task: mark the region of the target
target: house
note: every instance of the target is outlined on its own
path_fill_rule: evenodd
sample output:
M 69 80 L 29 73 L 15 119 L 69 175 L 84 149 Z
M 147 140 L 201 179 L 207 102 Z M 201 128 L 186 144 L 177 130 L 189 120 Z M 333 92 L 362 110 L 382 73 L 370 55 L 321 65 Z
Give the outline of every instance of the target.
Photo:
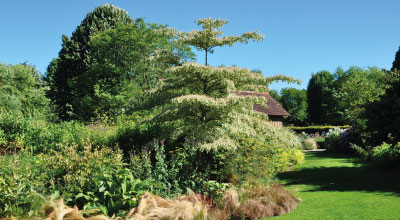
M 274 126 L 282 127 L 283 125 L 283 120 L 284 116 L 290 116 L 290 114 L 268 93 L 259 93 L 247 91 L 243 91 L 241 92 L 234 92 L 234 94 L 241 96 L 248 96 L 265 97 L 267 101 L 267 107 L 264 107 L 259 104 L 254 104 L 253 108 L 254 110 L 268 115 L 269 118 Z

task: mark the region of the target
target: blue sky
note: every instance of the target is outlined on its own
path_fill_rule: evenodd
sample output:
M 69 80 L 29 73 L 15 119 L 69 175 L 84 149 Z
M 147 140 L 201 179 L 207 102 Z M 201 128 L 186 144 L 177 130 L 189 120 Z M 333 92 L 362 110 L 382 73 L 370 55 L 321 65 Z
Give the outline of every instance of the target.
M 51 59 L 57 56 L 61 46 L 61 34 L 70 35 L 89 11 L 104 3 L 113 4 L 124 9 L 134 18 L 143 17 L 145 21 L 165 24 L 182 31 L 197 30 L 196 19 L 210 17 L 227 19 L 229 23 L 223 29 L 226 35 L 237 35 L 249 31 L 258 30 L 266 36 L 262 43 L 238 44 L 232 47 L 215 48 L 215 53 L 209 56 L 209 64 L 214 65 L 235 65 L 252 69 L 259 69 L 267 76 L 278 74 L 290 75 L 303 81 L 301 85 L 281 83 L 270 85 L 273 90 L 288 86 L 305 89 L 312 73 L 324 70 L 334 71 L 338 66 L 345 68 L 355 65 L 362 67 L 375 66 L 390 69 L 396 52 L 400 45 L 400 30 L 399 26 L 400 16 L 400 0 L 246 0 L 204 0 L 200 1 L 188 0 L 121 0 L 117 1 L 79 0 L 58 1 L 50 0 L 3 0 L 0 9 L 0 63 L 15 64 L 27 61 L 35 66 L 43 74 Z M 198 53 L 198 63 L 204 63 L 203 53 Z

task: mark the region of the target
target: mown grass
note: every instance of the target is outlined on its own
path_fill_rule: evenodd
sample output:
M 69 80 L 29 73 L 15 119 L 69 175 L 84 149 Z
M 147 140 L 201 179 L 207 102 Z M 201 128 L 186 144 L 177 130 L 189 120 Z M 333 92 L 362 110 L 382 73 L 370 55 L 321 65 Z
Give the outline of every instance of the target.
M 304 219 L 311 220 L 315 219 L 322 220 L 396 220 L 400 219 L 400 173 L 379 170 L 366 166 L 359 160 L 346 155 L 333 154 L 325 152 L 310 152 L 306 154 L 306 162 L 295 167 L 290 171 L 278 175 L 279 180 L 290 190 L 295 192 L 302 200 L 298 208 L 285 215 L 271 218 L 275 220 L 292 219 L 299 220 Z

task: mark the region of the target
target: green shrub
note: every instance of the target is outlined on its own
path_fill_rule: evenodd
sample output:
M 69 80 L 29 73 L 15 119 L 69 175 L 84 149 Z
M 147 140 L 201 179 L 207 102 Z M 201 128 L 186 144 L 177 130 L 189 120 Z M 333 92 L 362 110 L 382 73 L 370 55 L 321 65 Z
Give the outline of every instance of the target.
M 375 166 L 382 168 L 389 169 L 400 169 L 400 141 L 396 144 L 389 144 L 384 142 L 380 145 L 366 150 L 356 145 L 351 146 L 359 155 L 360 156 L 368 161 Z
M 400 142 L 396 143 L 398 144 L 390 144 L 384 143 L 381 145 L 372 149 L 371 156 L 370 156 L 372 163 L 373 163 L 378 166 L 392 169 L 396 168 L 400 168 Z
M 279 145 L 272 145 L 258 139 L 247 138 L 242 140 L 241 147 L 234 155 L 230 163 L 229 169 L 231 173 L 233 183 L 241 184 L 265 182 L 265 181 L 269 182 L 274 179 L 276 174 L 283 171 L 289 167 L 303 162 L 304 158 L 304 154 L 297 148 L 284 148 Z
M 74 205 L 78 205 L 81 209 L 85 204 L 79 202 L 79 200 L 75 196 L 82 192 L 88 192 L 93 189 L 93 185 L 97 179 L 99 179 L 103 173 L 112 173 L 123 167 L 122 156 L 121 152 L 118 150 L 113 150 L 109 148 L 101 148 L 95 147 L 90 143 L 86 143 L 80 152 L 78 145 L 61 145 L 59 152 L 52 150 L 51 149 L 49 154 L 45 154 L 41 157 L 42 171 L 45 176 L 44 180 L 53 191 L 59 191 L 62 195 L 67 203 Z
M 132 154 L 130 160 L 130 167 L 134 172 L 133 174 L 135 178 L 146 179 L 151 179 L 156 181 L 160 184 L 160 188 L 156 190 L 159 195 L 167 196 L 184 193 L 189 189 L 198 192 L 203 192 L 205 185 L 209 180 L 219 180 L 225 176 L 221 171 L 225 165 L 229 153 L 223 150 L 213 151 L 208 152 L 199 150 L 197 143 L 187 141 L 179 147 L 174 148 L 165 146 L 162 141 L 153 140 L 153 142 L 142 149 L 141 153 Z
M 58 124 L 54 124 L 47 121 L 26 116 L 8 114 L 4 113 L 0 115 L 0 149 L 4 152 L 10 152 L 22 150 L 27 150 L 33 154 L 44 153 L 51 149 L 59 150 L 59 144 L 66 145 L 77 144 L 82 150 L 86 141 L 94 142 L 95 145 L 111 145 L 111 138 L 115 133 L 114 129 L 102 124 L 95 126 L 86 126 L 78 122 L 62 122 Z
M 156 183 L 151 181 L 142 181 L 133 177 L 131 170 L 124 168 L 110 173 L 104 173 L 99 174 L 99 177 L 93 180 L 93 185 L 90 190 L 85 191 L 75 195 L 75 199 L 84 205 L 83 209 L 92 212 L 92 213 L 97 210 L 105 215 L 111 216 L 115 214 L 118 216 L 124 216 L 130 210 L 138 205 L 138 201 L 143 193 L 147 191 L 152 192 Z
M 44 200 L 44 196 L 47 189 L 43 180 L 43 176 L 41 173 L 39 157 L 25 153 L 23 154 L 0 156 L 0 218 L 4 218 L 11 216 L 31 217 L 37 215 Z

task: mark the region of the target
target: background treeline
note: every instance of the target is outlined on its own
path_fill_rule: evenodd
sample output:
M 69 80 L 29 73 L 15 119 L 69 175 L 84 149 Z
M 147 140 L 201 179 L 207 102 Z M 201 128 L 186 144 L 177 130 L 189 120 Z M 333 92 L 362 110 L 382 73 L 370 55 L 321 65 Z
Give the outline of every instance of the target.
M 313 74 L 308 84 L 307 90 L 301 90 L 293 88 L 284 88 L 279 93 L 275 91 L 270 92 L 293 117 L 286 118 L 286 123 L 297 126 L 306 126 L 315 125 L 308 128 L 294 127 L 294 130 L 315 133 L 318 128 L 322 132 L 326 128 L 320 125 L 338 126 L 349 125 L 352 129 L 332 130 L 325 139 L 325 144 L 328 149 L 334 151 L 355 153 L 376 165 L 392 169 L 400 168 L 399 140 L 400 122 L 399 118 L 400 108 L 399 84 L 400 48 L 396 54 L 391 70 L 380 69 L 376 67 L 367 68 L 351 67 L 347 70 L 338 67 L 335 72 L 321 71 Z
M 253 104 L 266 102 L 261 98 L 235 96 L 231 91 L 268 91 L 268 84 L 277 80 L 296 82 L 292 78 L 283 76 L 265 77 L 260 73 L 236 67 L 214 67 L 191 63 L 195 58 L 191 46 L 210 52 L 212 47 L 263 40 L 259 32 L 250 32 L 237 36 L 222 37 L 221 28 L 228 22 L 220 19 L 202 19 L 197 22 L 201 29 L 187 33 L 179 32 L 164 25 L 146 23 L 143 19 L 133 19 L 122 9 L 107 4 L 90 11 L 71 36 L 62 36 L 62 47 L 57 58 L 50 63 L 43 79 L 32 64 L 0 65 L 0 217 L 18 216 L 31 217 L 40 215 L 40 208 L 45 201 L 62 198 L 68 206 L 76 206 L 87 216 L 99 214 L 123 216 L 132 208 L 137 206 L 143 192 L 151 192 L 160 196 L 171 197 L 191 191 L 200 194 L 202 207 L 214 207 L 224 219 L 242 216 L 253 218 L 280 214 L 295 208 L 298 201 L 280 186 L 267 186 L 275 180 L 275 175 L 288 167 L 302 162 L 304 158 L 299 137 L 286 128 L 274 128 L 268 122 L 267 116 L 253 112 Z M 263 205 L 265 199 L 274 203 L 265 214 L 247 211 Z M 229 207 L 224 199 L 229 191 L 237 199 L 235 206 Z

